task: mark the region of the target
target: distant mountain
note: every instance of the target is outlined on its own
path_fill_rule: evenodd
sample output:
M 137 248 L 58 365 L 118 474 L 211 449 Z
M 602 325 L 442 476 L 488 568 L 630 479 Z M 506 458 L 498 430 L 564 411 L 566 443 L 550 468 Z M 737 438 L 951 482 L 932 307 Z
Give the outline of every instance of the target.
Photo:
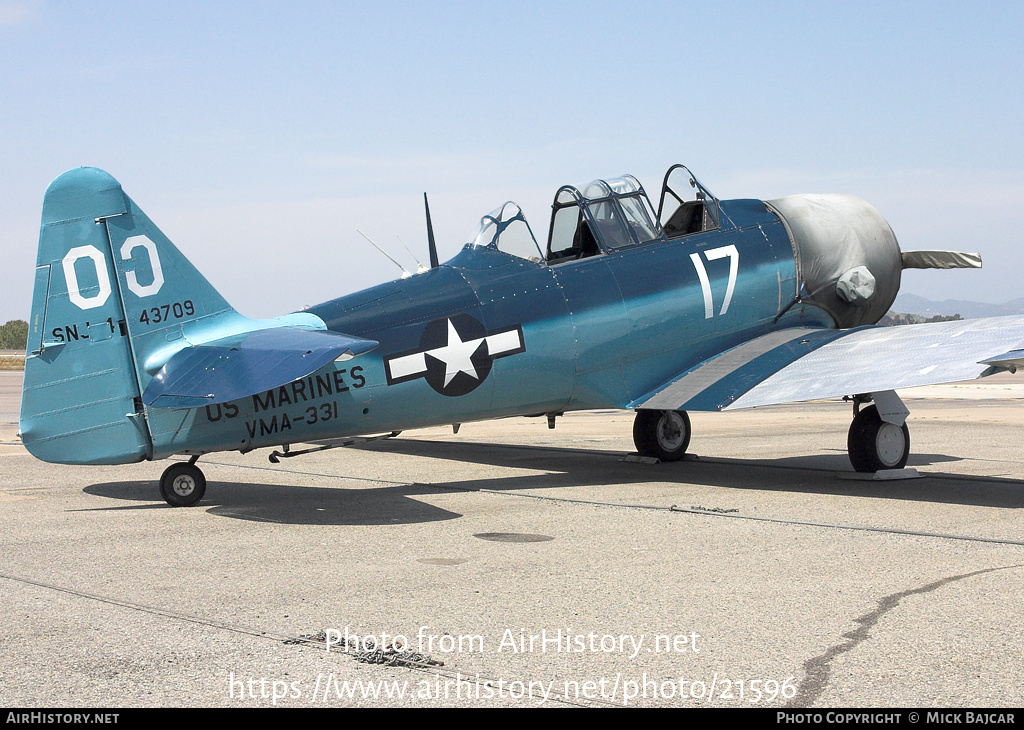
M 911 324 L 918 324 L 934 322 L 963 320 L 963 317 L 958 314 L 950 315 L 936 315 L 929 317 L 911 313 L 898 313 L 891 310 L 879 320 L 877 324 L 885 326 L 891 326 Z
M 1024 314 L 1024 298 L 1018 299 L 1002 304 L 993 304 L 962 300 L 953 300 L 933 301 L 916 295 L 899 293 L 891 309 L 896 312 L 909 313 L 930 317 L 938 315 L 948 316 L 958 314 L 965 319 L 1016 314 Z

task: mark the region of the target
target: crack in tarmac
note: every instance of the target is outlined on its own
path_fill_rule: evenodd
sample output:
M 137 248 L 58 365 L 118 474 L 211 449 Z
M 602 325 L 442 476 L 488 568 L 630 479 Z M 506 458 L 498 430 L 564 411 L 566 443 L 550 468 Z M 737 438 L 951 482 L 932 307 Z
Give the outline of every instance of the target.
M 817 700 L 827 687 L 831 673 L 831 662 L 840 655 L 853 650 L 870 636 L 870 631 L 878 622 L 884 614 L 898 606 L 902 599 L 913 595 L 929 593 L 949 583 L 991 572 L 1024 567 L 1024 564 L 1013 565 L 979 570 L 938 580 L 920 587 L 888 595 L 881 599 L 874 610 L 854 620 L 860 627 L 842 635 L 847 641 L 831 646 L 824 654 L 808 660 L 804 665 L 806 675 L 796 694 L 787 704 L 788 708 L 807 707 Z

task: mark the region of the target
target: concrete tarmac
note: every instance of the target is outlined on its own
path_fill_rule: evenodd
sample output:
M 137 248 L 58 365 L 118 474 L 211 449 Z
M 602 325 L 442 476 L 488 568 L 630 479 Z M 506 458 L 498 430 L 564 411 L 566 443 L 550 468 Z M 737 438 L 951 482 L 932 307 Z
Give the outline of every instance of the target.
M 620 461 L 631 450 L 632 413 L 578 413 L 560 418 L 552 432 L 543 419 L 517 419 L 408 432 L 395 440 L 268 463 L 267 452 L 211 455 L 200 460 L 210 486 L 197 507 L 174 509 L 162 502 L 155 484 L 167 462 L 115 467 L 68 467 L 35 461 L 14 437 L 20 374 L 0 372 L 0 439 L 0 705 L 9 707 L 264 706 L 530 706 L 826 707 L 1017 707 L 1024 696 L 1024 617 L 1018 602 L 1024 591 L 1024 396 L 1021 379 L 987 380 L 983 389 L 959 385 L 952 400 L 926 390 L 906 393 L 913 450 L 910 463 L 924 478 L 885 482 L 853 481 L 845 449 L 850 406 L 834 401 L 726 414 L 692 413 L 694 460 L 656 465 Z M 355 653 L 357 642 L 382 637 L 420 655 L 402 667 L 367 663 Z

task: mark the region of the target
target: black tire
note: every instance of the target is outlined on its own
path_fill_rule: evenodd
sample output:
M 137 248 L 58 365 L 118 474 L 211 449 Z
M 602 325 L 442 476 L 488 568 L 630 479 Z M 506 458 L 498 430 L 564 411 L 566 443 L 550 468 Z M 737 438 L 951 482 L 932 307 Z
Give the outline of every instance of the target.
M 203 498 L 206 488 L 206 479 L 201 470 L 193 464 L 185 463 L 176 463 L 166 469 L 160 479 L 160 494 L 168 504 L 175 507 L 186 507 L 195 505 Z
M 859 410 L 851 425 L 848 436 L 848 450 L 851 463 L 856 471 L 869 473 L 887 469 L 901 469 L 905 467 L 910 453 L 910 436 L 906 421 L 901 427 L 882 421 L 875 405 Z
M 683 458 L 690 440 L 691 428 L 688 416 L 685 411 L 671 411 L 637 410 L 632 435 L 639 455 L 658 458 L 663 461 L 677 461 Z

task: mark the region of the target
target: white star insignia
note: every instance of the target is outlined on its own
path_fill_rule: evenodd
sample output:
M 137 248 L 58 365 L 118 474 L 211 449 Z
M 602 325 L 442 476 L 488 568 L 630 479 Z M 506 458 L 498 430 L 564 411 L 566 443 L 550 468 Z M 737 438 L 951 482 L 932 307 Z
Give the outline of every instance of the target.
M 447 344 L 443 347 L 427 351 L 423 354 L 429 355 L 445 363 L 446 367 L 444 386 L 447 386 L 458 373 L 462 372 L 479 381 L 479 374 L 472 362 L 472 356 L 479 347 L 484 338 L 473 339 L 463 342 L 461 338 L 450 319 L 448 319 L 448 337 Z

